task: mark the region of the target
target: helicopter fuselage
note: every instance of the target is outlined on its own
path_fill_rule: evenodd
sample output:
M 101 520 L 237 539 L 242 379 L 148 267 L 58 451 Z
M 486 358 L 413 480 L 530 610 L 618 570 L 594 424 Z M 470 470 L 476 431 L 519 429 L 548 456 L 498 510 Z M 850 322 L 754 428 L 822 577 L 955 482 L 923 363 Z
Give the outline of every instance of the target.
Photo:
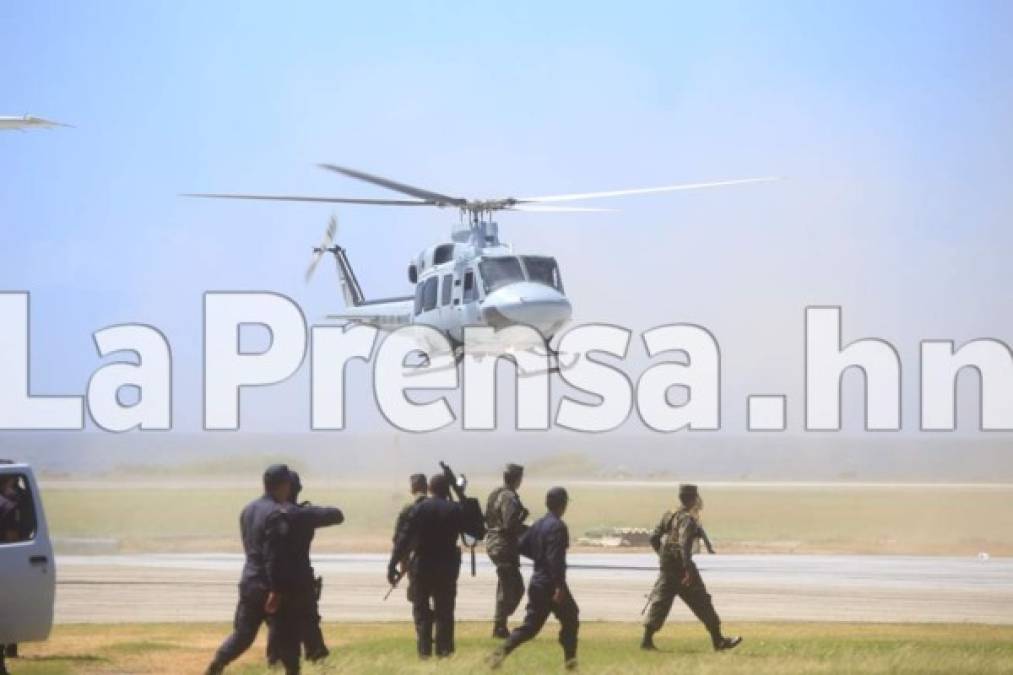
M 570 302 L 565 296 L 558 266 L 554 258 L 542 255 L 515 255 L 509 246 L 498 244 L 479 248 L 470 243 L 452 242 L 427 248 L 409 265 L 409 279 L 414 278 L 416 284 L 410 323 L 430 326 L 444 333 L 454 346 L 464 343 L 464 328 L 468 326 L 486 326 L 498 330 L 517 325 L 532 327 L 546 342 L 568 322 L 572 313 Z

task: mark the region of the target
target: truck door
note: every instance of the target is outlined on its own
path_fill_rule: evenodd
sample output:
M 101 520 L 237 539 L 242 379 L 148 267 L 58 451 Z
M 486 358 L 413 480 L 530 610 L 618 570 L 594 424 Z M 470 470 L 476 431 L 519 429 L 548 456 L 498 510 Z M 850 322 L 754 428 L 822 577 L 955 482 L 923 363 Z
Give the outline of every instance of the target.
M 55 584 L 55 568 L 52 549 L 39 491 L 30 467 L 22 464 L 0 464 L 0 575 L 0 587 L 4 596 L 0 602 L 0 643 L 4 644 L 47 639 L 52 626 Z

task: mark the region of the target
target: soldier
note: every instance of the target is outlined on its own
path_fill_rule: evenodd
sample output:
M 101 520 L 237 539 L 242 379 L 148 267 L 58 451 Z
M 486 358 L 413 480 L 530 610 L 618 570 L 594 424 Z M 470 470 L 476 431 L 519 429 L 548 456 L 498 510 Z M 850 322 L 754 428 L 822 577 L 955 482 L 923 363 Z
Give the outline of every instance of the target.
M 487 526 L 486 549 L 490 559 L 496 567 L 498 581 L 497 586 L 493 633 L 493 637 L 503 639 L 510 636 L 506 622 L 516 609 L 524 593 L 524 584 L 520 569 L 518 538 L 528 529 L 524 523 L 529 513 L 521 502 L 517 493 L 523 479 L 523 467 L 516 464 L 507 464 L 503 476 L 503 485 L 495 489 L 488 497 L 485 517 Z
M 269 629 L 267 651 L 269 666 L 284 660 L 287 654 L 290 661 L 293 644 L 297 661 L 300 642 L 304 645 L 306 659 L 313 662 L 326 658 L 329 654 L 320 627 L 320 618 L 318 606 L 319 588 L 310 559 L 310 548 L 317 528 L 340 524 L 345 520 L 339 508 L 315 506 L 308 502 L 298 503 L 298 497 L 302 489 L 299 473 L 291 471 L 292 492 L 290 502 L 269 517 L 267 525 L 269 543 L 281 547 L 277 556 L 271 556 L 276 566 L 270 573 L 283 597 L 278 613 L 268 618 Z M 293 637 L 285 644 L 287 636 Z M 280 648 L 279 641 L 285 643 Z
M 266 618 L 269 606 L 277 604 L 277 599 L 265 560 L 267 545 L 265 537 L 267 518 L 291 497 L 291 479 L 288 467 L 282 463 L 268 466 L 263 476 L 264 494 L 251 502 L 244 508 L 240 516 L 241 535 L 246 558 L 239 586 L 239 599 L 234 619 L 234 631 L 221 645 L 206 670 L 206 675 L 219 675 L 227 665 L 248 649 L 255 639 L 261 624 Z
M 692 546 L 701 534 L 698 517 L 702 504 L 696 485 L 684 484 L 679 487 L 680 508 L 673 512 L 666 512 L 651 537 L 651 542 L 660 559 L 660 574 L 652 591 L 650 605 L 641 646 L 645 650 L 656 650 L 652 637 L 662 626 L 671 608 L 674 599 L 677 594 L 705 626 L 710 634 L 715 651 L 729 650 L 741 643 L 742 637 L 724 637 L 721 632 L 720 620 L 713 606 L 711 599 L 692 559 Z
M 396 544 L 398 534 L 407 520 L 409 514 L 413 508 L 427 497 L 427 480 L 425 474 L 418 473 L 410 475 L 410 487 L 412 499 L 401 508 L 396 520 L 391 544 Z M 411 570 L 410 560 L 414 547 L 411 547 L 403 560 L 399 561 L 399 577 L 407 576 L 408 580 L 406 592 L 406 596 L 409 603 L 413 603 L 413 574 Z
M 454 651 L 454 611 L 461 560 L 461 552 L 457 544 L 458 537 L 463 533 L 479 538 L 482 533 L 470 531 L 461 504 L 449 500 L 450 486 L 445 474 L 436 474 L 429 479 L 430 496 L 412 508 L 398 533 L 388 566 L 387 577 L 389 583 L 396 583 L 398 576 L 398 566 L 414 547 L 415 555 L 411 562 L 411 571 L 414 576 L 413 587 L 413 614 L 417 636 L 417 649 L 420 659 L 432 656 L 434 639 L 433 630 L 435 625 L 435 652 L 438 657 L 450 656 Z
M 566 584 L 566 553 L 569 543 L 568 529 L 562 518 L 567 508 L 568 496 L 563 487 L 553 487 L 546 495 L 547 514 L 532 525 L 522 537 L 519 544 L 520 553 L 534 561 L 534 571 L 528 587 L 528 602 L 524 622 L 512 632 L 500 648 L 490 655 L 488 662 L 491 667 L 498 668 L 509 653 L 538 634 L 551 612 L 561 624 L 558 639 L 563 648 L 565 668 L 573 670 L 578 665 L 576 660 L 579 622 L 579 610 Z

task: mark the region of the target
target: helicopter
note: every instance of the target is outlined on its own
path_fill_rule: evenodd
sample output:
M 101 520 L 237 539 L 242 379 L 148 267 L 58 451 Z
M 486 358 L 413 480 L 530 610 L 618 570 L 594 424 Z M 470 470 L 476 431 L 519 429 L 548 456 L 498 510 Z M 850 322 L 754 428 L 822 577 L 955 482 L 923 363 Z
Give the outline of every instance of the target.
M 323 255 L 332 254 L 346 305 L 345 312 L 327 315 L 327 319 L 367 325 L 389 332 L 412 324 L 433 327 L 446 339 L 458 365 L 465 355 L 464 328 L 475 326 L 490 327 L 496 333 L 518 325 L 535 329 L 530 332 L 511 331 L 509 345 L 496 340 L 486 344 L 468 342 L 468 353 L 477 355 L 528 350 L 551 357 L 555 363 L 549 371 L 559 372 L 559 354 L 550 347 L 553 337 L 572 319 L 572 306 L 564 291 L 561 273 L 556 258 L 542 254 L 516 254 L 512 246 L 500 240 L 498 223 L 492 218 L 497 212 L 512 211 L 553 213 L 613 211 L 609 209 L 579 206 L 557 206 L 567 202 L 718 187 L 778 180 L 774 177 L 751 178 L 595 192 L 517 198 L 513 197 L 474 200 L 443 194 L 341 166 L 324 163 L 318 167 L 406 195 L 413 199 L 383 199 L 261 194 L 185 193 L 184 197 L 372 205 L 453 208 L 460 212 L 459 222 L 451 230 L 450 239 L 429 246 L 408 262 L 407 281 L 415 287 L 412 295 L 369 300 L 358 282 L 346 250 L 336 242 L 337 218 L 332 215 L 321 243 L 315 247 L 305 276 L 308 283 Z M 440 345 L 432 344 L 428 346 L 439 351 Z

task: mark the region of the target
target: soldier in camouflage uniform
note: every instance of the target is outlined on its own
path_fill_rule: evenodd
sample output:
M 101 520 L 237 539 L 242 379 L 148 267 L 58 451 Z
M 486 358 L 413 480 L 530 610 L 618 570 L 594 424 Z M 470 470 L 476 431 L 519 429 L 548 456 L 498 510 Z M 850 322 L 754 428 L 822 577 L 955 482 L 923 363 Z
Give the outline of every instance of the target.
M 660 557 L 660 573 L 652 592 L 641 648 L 647 650 L 656 650 L 652 637 L 662 626 L 670 610 L 675 597 L 679 596 L 705 626 L 710 634 L 715 651 L 731 650 L 741 642 L 741 637 L 724 637 L 721 632 L 720 620 L 713 606 L 711 599 L 692 559 L 692 549 L 695 542 L 701 536 L 698 516 L 702 503 L 695 485 L 684 484 L 679 487 L 680 508 L 665 513 L 651 537 L 651 544 Z
M 410 478 L 410 485 L 412 500 L 403 506 L 396 519 L 392 541 L 396 543 L 398 533 L 404 525 L 410 512 L 417 504 L 426 499 L 427 495 L 427 477 L 423 474 L 413 474 Z M 413 575 L 408 558 L 400 562 L 400 570 L 402 575 L 407 575 L 408 579 L 406 594 L 409 603 L 413 603 Z
M 509 617 L 515 611 L 524 595 L 524 583 L 520 571 L 518 540 L 528 527 L 523 523 L 529 513 L 521 502 L 517 493 L 523 478 L 523 467 L 515 464 L 507 464 L 503 476 L 503 485 L 495 489 L 488 497 L 485 517 L 487 526 L 486 549 L 491 560 L 496 567 L 498 581 L 497 587 L 493 637 L 504 639 L 511 635 L 506 623 Z

